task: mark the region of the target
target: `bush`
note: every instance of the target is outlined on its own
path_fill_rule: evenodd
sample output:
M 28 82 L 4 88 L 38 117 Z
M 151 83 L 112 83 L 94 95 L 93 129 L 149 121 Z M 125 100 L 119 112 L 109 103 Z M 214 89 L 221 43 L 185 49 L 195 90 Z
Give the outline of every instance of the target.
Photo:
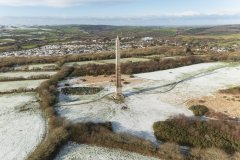
M 64 125 L 65 121 L 63 118 L 57 116 L 57 115 L 54 109 L 54 105 L 57 99 L 57 87 L 58 81 L 62 80 L 63 79 L 72 72 L 72 68 L 63 68 L 63 69 L 53 76 L 48 80 L 42 83 L 41 84 L 37 89 L 37 94 L 38 92 L 41 101 L 40 102 L 40 106 L 44 114 L 48 121 L 48 133 L 44 140 L 40 143 L 34 151 L 29 155 L 28 160 L 52 160 L 57 153 L 61 146 L 68 140 L 69 136 L 69 134 Z
M 211 148 L 203 149 L 199 148 L 195 148 L 193 149 L 192 149 L 188 157 L 189 160 L 228 160 L 230 159 L 230 155 L 227 154 L 222 150 L 215 148 Z
M 189 108 L 192 112 L 193 110 L 194 115 L 197 116 L 201 116 L 205 115 L 208 111 L 208 108 L 206 106 L 202 105 L 194 105 Z
M 180 146 L 176 145 L 178 144 L 170 143 L 165 143 L 161 145 L 160 146 L 159 150 L 158 152 L 160 156 L 161 157 L 162 157 L 167 160 L 183 160 L 184 158 L 185 157 L 181 154 L 180 150 Z
M 237 122 L 219 121 L 210 120 L 206 121 L 202 121 L 182 116 L 179 116 L 168 120 L 163 122 L 155 122 L 153 126 L 155 136 L 158 140 L 179 143 L 177 144 L 204 148 L 213 147 L 219 148 L 224 150 L 229 153 L 236 151 L 240 151 L 240 127 Z
M 71 141 L 81 144 L 84 143 L 91 144 L 104 147 L 122 149 L 127 151 L 134 152 L 144 155 L 149 156 L 156 157 L 168 160 L 181 160 L 185 158 L 184 155 L 181 154 L 180 150 L 180 146 L 177 145 L 173 143 L 166 143 L 160 146 L 160 148 L 150 142 L 143 139 L 132 136 L 127 134 L 119 133 L 114 133 L 112 130 L 112 126 L 111 122 L 107 122 L 105 123 L 83 123 L 71 124 L 68 127 L 70 130 L 71 135 L 70 138 Z
M 78 95 L 88 95 L 95 94 L 101 91 L 103 88 L 95 87 L 65 87 L 67 88 L 62 88 L 61 91 L 63 94 L 67 94 Z
M 209 55 L 205 56 L 187 56 L 175 59 L 162 59 L 158 61 L 152 60 L 139 62 L 129 63 L 123 63 L 121 66 L 121 72 L 124 74 L 129 74 L 129 75 L 137 73 L 150 72 L 152 71 L 163 70 L 179 67 L 189 65 L 201 63 L 206 62 L 212 62 L 213 60 L 213 56 L 217 61 L 220 60 L 228 60 L 229 57 L 224 55 L 218 56 L 220 55 Z M 98 65 L 96 64 L 87 64 L 74 69 L 73 74 L 72 72 L 71 76 L 82 76 L 91 75 L 95 76 L 100 75 L 107 75 L 114 74 L 115 72 L 115 65 L 113 64 Z

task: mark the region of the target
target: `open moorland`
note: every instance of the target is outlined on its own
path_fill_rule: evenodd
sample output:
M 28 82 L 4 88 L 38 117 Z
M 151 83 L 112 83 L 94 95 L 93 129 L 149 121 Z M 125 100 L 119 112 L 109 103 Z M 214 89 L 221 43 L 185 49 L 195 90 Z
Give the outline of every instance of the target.
M 0 114 L 0 140 L 0 159 L 8 160 L 17 159 L 37 160 L 104 159 L 121 159 L 125 160 L 140 159 L 187 159 L 203 159 L 210 160 L 215 159 L 238 160 L 240 156 L 240 55 L 238 48 L 238 26 L 223 26 L 199 28 L 161 28 L 157 30 L 149 29 L 147 33 L 145 28 L 132 27 L 92 26 L 60 26 L 55 34 L 56 26 L 45 26 L 45 29 L 33 28 L 27 29 L 11 28 L 11 33 L 28 34 L 30 29 L 40 33 L 31 35 L 39 36 L 41 31 L 45 34 L 53 37 L 57 34 L 59 39 L 67 33 L 62 41 L 55 39 L 50 42 L 66 43 L 83 36 L 87 39 L 93 35 L 110 37 L 124 30 L 128 33 L 137 32 L 138 40 L 148 37 L 160 37 L 164 39 L 164 45 L 157 44 L 152 46 L 123 49 L 121 53 L 121 69 L 124 100 L 118 101 L 113 98 L 115 91 L 115 56 L 113 50 L 108 49 L 97 52 L 77 54 L 64 54 L 33 56 L 24 56 L 20 55 L 0 58 L 0 101 L 1 105 Z M 1 53 L 26 52 L 21 48 L 16 50 L 12 49 Z M 220 33 L 228 27 L 227 33 Z M 74 39 L 72 34 L 79 31 Z M 179 44 L 172 45 L 175 39 Z M 211 43 L 205 45 L 207 38 Z M 14 43 L 10 39 L 7 43 Z M 199 45 L 206 46 L 202 49 Z M 219 50 L 222 46 L 225 50 Z M 122 40 L 124 45 L 124 34 Z M 168 38 L 170 42 L 165 43 Z

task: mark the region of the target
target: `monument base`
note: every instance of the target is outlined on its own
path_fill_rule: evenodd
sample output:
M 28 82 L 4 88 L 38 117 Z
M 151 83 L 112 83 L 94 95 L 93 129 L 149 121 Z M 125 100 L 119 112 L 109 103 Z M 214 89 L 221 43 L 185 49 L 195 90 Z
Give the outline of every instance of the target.
M 116 94 L 112 96 L 114 97 L 113 98 L 116 103 L 124 103 L 125 98 L 123 94 Z

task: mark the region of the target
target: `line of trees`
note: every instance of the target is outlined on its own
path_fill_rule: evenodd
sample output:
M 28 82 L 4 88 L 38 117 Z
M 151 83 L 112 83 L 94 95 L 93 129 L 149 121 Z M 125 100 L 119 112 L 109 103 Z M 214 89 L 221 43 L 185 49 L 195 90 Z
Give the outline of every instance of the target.
M 37 89 L 37 93 L 39 94 L 40 100 L 40 106 L 43 113 L 48 122 L 48 133 L 44 140 L 40 143 L 34 151 L 29 155 L 27 159 L 30 160 L 52 160 L 61 148 L 61 146 L 65 144 L 68 140 L 70 136 L 70 135 L 66 127 L 64 118 L 59 117 L 56 112 L 54 108 L 54 106 L 57 101 L 57 97 L 58 93 L 57 86 L 58 82 L 66 77 L 72 72 L 72 68 L 62 68 L 58 73 L 53 76 L 48 80 L 42 83 Z
M 174 59 L 157 59 L 149 61 L 135 62 L 128 62 L 121 65 L 121 72 L 124 74 L 134 74 L 138 73 L 149 72 L 168 69 L 185 66 L 195 64 L 207 62 L 226 61 L 238 61 L 240 60 L 240 56 L 232 55 L 208 55 L 204 56 L 187 56 Z M 115 65 L 113 64 L 100 65 L 96 64 L 88 64 L 78 67 L 74 68 L 74 70 L 71 75 L 72 76 L 77 76 L 96 75 L 94 76 L 101 75 L 110 75 L 115 73 Z
M 51 76 L 46 74 L 43 74 L 39 75 L 34 75 L 27 77 L 19 76 L 21 77 L 0 77 L 0 82 L 13 81 L 18 81 L 31 80 L 35 80 L 46 79 L 50 79 L 51 77 Z

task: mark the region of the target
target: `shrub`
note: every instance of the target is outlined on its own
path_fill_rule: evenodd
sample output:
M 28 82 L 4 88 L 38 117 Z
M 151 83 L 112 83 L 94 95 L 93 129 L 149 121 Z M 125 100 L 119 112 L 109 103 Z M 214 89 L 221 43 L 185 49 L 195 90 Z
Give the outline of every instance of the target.
M 68 87 L 67 88 L 63 88 L 62 87 L 61 92 L 65 94 L 82 95 L 86 95 L 95 94 L 101 91 L 103 88 L 95 87 Z
M 154 132 L 157 139 L 164 141 L 174 142 L 183 145 L 205 148 L 212 147 L 216 147 L 224 150 L 229 153 L 240 150 L 240 127 L 237 122 L 219 121 L 210 120 L 206 121 L 202 121 L 191 118 L 188 118 L 183 116 L 179 116 L 168 120 L 163 122 L 155 122 L 153 126 Z
M 160 146 L 159 150 L 158 152 L 160 156 L 161 157 L 162 157 L 167 160 L 183 160 L 184 158 L 185 157 L 181 154 L 180 149 L 180 148 L 177 144 L 171 143 L 165 143 L 161 145 Z
M 206 106 L 202 105 L 194 105 L 189 108 L 192 112 L 193 110 L 194 115 L 197 116 L 201 116 L 205 115 L 208 111 L 208 108 Z
M 199 148 L 195 148 L 193 149 L 192 149 L 188 157 L 189 160 L 228 160 L 230 159 L 230 155 L 227 154 L 222 150 L 215 148 L 211 148 L 203 149 Z
M 131 74 L 130 77 L 131 78 L 135 78 L 135 76 Z
M 123 63 L 121 66 L 121 72 L 124 74 L 129 74 L 129 75 L 137 73 L 149 72 L 153 71 L 169 69 L 183 66 L 201 63 L 206 62 L 213 62 L 212 58 L 215 57 L 217 61 L 218 60 L 228 60 L 228 58 L 223 55 L 219 56 L 219 55 L 210 55 L 206 56 L 187 56 L 175 59 L 169 59 L 171 58 L 166 59 L 162 59 L 158 61 L 153 60 L 131 63 L 133 62 Z M 74 69 L 73 74 L 72 72 L 71 76 L 82 76 L 91 75 L 95 76 L 100 75 L 107 75 L 114 74 L 115 72 L 115 65 L 113 64 L 98 65 L 96 64 L 87 64 Z
M 57 153 L 61 146 L 68 140 L 69 136 L 69 134 L 64 125 L 66 121 L 62 118 L 57 116 L 53 106 L 55 103 L 57 99 L 56 97 L 58 93 L 57 91 L 57 87 L 58 81 L 62 80 L 63 79 L 72 72 L 72 68 L 63 68 L 63 69 L 53 76 L 48 80 L 42 83 L 41 84 L 37 89 L 37 94 L 38 92 L 41 101 L 40 102 L 40 106 L 42 110 L 48 121 L 48 133 L 44 140 L 40 143 L 34 151 L 29 155 L 28 160 L 52 160 Z

